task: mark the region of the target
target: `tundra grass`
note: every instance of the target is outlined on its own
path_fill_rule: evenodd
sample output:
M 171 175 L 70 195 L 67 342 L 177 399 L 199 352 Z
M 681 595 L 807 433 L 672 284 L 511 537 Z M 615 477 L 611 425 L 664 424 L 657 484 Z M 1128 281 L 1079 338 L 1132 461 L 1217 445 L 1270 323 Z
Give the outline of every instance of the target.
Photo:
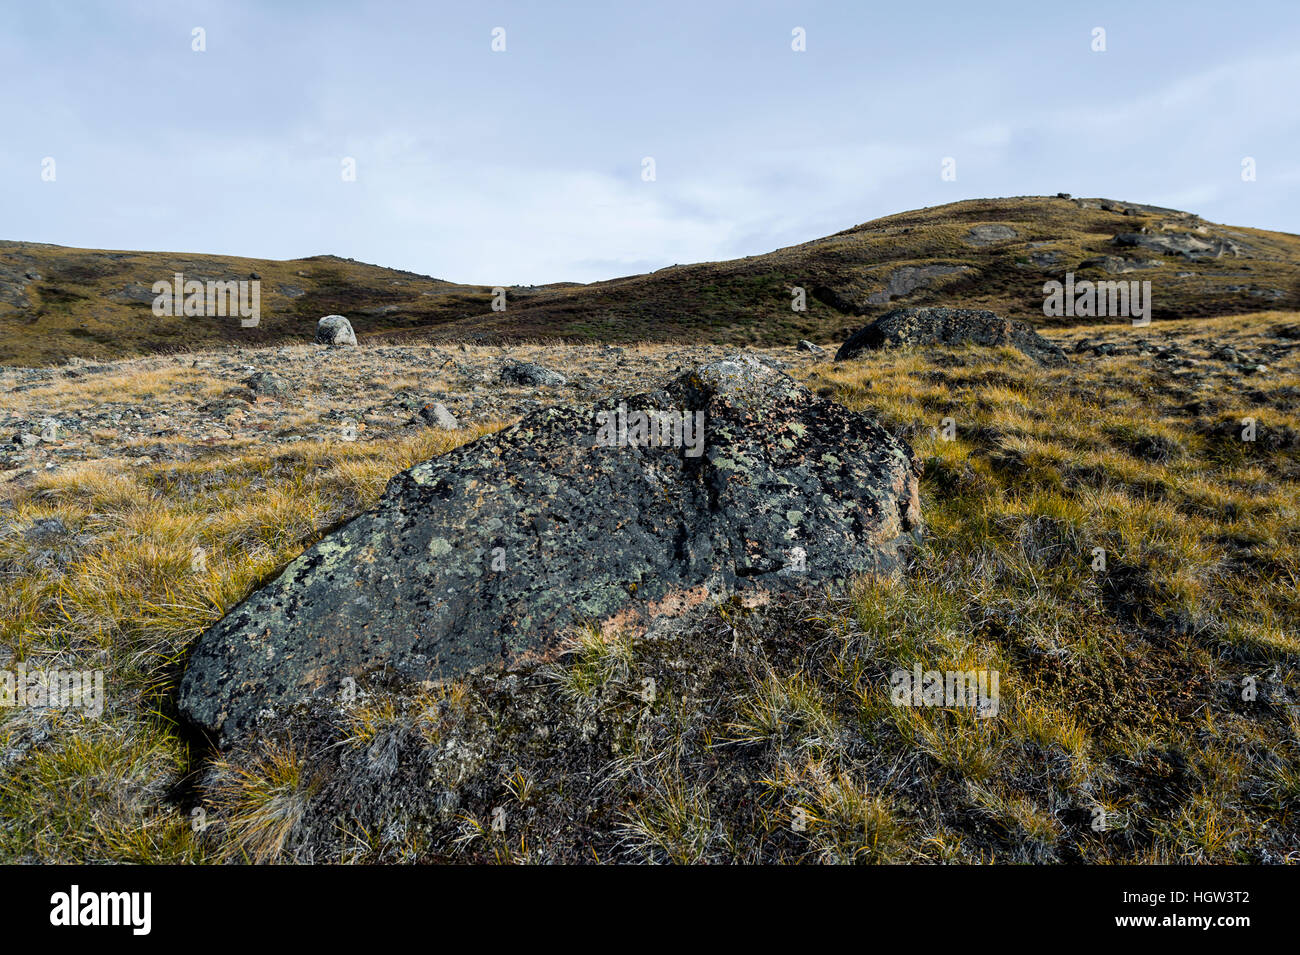
M 330 526 L 373 502 L 386 477 L 471 435 L 430 434 L 406 443 L 317 444 L 174 465 L 53 475 L 14 495 L 0 517 L 1 666 L 104 668 L 110 692 L 102 718 L 16 709 L 0 711 L 0 857 L 7 861 L 179 862 L 423 862 L 1212 863 L 1300 861 L 1300 368 L 1294 356 L 1249 379 L 1171 373 L 1138 356 L 1076 356 L 1068 368 L 1043 370 L 1010 349 L 894 352 L 808 369 L 807 384 L 907 438 L 921 462 L 926 535 L 899 578 L 860 578 L 846 591 L 788 597 L 754 608 L 729 600 L 673 628 L 642 634 L 578 630 L 557 663 L 426 686 L 363 684 L 354 700 L 319 701 L 267 725 L 264 734 L 223 755 L 192 746 L 173 719 L 180 662 L 195 636 Z M 912 668 L 999 674 L 996 713 L 961 705 L 902 705 L 894 679 Z M 1143 331 L 1148 338 L 1195 334 L 1230 340 L 1263 334 L 1266 323 L 1224 319 Z M 54 517 L 75 537 L 63 552 L 33 549 L 24 532 Z

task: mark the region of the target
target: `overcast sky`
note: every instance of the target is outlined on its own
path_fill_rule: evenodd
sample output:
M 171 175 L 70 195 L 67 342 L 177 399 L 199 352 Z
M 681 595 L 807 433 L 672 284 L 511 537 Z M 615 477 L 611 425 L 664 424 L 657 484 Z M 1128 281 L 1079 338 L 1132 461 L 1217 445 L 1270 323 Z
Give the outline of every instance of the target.
M 0 237 L 97 248 L 187 251 L 285 259 L 327 252 L 455 280 L 492 285 L 609 278 L 674 264 L 763 253 L 892 213 L 966 198 L 1070 192 L 1184 208 L 1220 222 L 1300 233 L 1300 1 L 1050 2 L 643 2 L 247 2 L 3 0 L 0 54 L 7 78 L 0 88 Z M 1242 182 L 1242 158 L 1255 159 L 1257 181 Z M 955 181 L 940 178 L 943 158 L 955 159 Z M 356 181 L 343 180 L 344 157 L 355 159 Z M 796 27 L 806 34 L 806 52 L 791 49 Z M 505 51 L 491 49 L 496 27 L 505 30 Z M 1093 51 L 1096 27 L 1105 29 L 1105 52 Z M 203 28 L 206 51 L 194 52 L 194 28 Z M 653 156 L 655 180 L 643 180 L 644 158 Z

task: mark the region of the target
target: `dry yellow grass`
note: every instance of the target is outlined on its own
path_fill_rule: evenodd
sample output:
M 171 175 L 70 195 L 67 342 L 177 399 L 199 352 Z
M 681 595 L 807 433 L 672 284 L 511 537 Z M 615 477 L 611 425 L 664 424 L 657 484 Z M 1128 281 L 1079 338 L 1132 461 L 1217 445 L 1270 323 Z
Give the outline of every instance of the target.
M 53 732 L 53 740 L 38 747 L 0 780 L 0 857 L 55 860 L 186 861 L 202 855 L 182 807 L 164 798 L 190 761 L 188 745 L 174 732 L 172 698 L 181 660 L 192 639 L 338 520 L 373 503 L 392 474 L 495 429 L 496 425 L 451 432 L 424 430 L 398 441 L 380 443 L 310 442 L 165 467 L 130 468 L 108 460 L 46 474 L 12 498 L 13 509 L 0 516 L 0 668 L 104 670 L 108 701 L 102 720 L 77 722 L 59 714 L 0 708 L 0 748 L 23 747 L 27 740 Z M 24 531 L 40 520 L 59 520 L 73 538 L 52 544 L 68 550 L 67 566 L 45 560 L 24 540 Z M 121 786 L 123 798 L 79 808 L 87 818 L 69 819 L 67 787 L 81 788 L 83 779 L 109 795 Z M 64 819 L 62 832 L 49 832 L 49 819 Z M 167 835 L 143 845 L 140 839 L 157 830 Z M 249 848 L 252 837 L 240 837 L 236 845 Z

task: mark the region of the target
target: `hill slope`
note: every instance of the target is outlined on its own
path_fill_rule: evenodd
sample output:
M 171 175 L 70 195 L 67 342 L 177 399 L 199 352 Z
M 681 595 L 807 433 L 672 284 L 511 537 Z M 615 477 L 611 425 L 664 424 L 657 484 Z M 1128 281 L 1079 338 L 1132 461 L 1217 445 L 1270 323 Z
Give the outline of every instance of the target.
M 165 351 L 186 351 L 227 344 L 256 345 L 312 339 L 317 320 L 327 313 L 347 314 L 359 330 L 394 330 L 425 327 L 490 310 L 491 291 L 329 256 L 281 261 L 210 255 L 84 250 L 32 243 L 0 242 L 0 364 L 43 364 L 77 357 L 119 358 Z M 261 320 L 256 328 L 244 328 L 237 317 L 156 317 L 152 310 L 154 282 L 171 281 L 175 272 L 199 281 L 261 280 Z
M 506 311 L 491 311 L 492 290 L 326 256 L 280 262 L 222 256 L 82 250 L 28 243 L 0 242 L 0 364 L 42 364 L 78 357 L 117 357 L 230 343 L 259 344 L 309 340 L 321 314 L 345 313 L 362 337 L 391 338 L 416 334 L 440 340 L 699 341 L 734 344 L 787 344 L 800 337 L 835 342 L 869 318 L 899 304 L 962 304 L 1044 323 L 1042 283 L 1071 271 L 1080 279 L 1151 280 L 1155 320 L 1209 316 L 1300 307 L 1300 236 L 1218 225 L 1180 211 L 1100 199 L 1022 197 L 960 202 L 886 217 L 811 242 L 733 261 L 672 266 L 652 273 L 595 283 L 508 287 Z M 154 317 L 151 285 L 178 272 L 200 280 L 262 279 L 262 320 L 249 330 L 232 318 Z M 806 289 L 806 311 L 791 308 L 794 287 Z

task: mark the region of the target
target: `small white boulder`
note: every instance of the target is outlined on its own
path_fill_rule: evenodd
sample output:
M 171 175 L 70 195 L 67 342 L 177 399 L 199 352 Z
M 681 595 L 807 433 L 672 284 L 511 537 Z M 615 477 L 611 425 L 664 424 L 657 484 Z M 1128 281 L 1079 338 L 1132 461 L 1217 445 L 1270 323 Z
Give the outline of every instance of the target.
M 315 338 L 316 343 L 332 346 L 343 345 L 356 345 L 357 342 L 353 328 L 347 318 L 341 315 L 326 315 L 318 321 Z

